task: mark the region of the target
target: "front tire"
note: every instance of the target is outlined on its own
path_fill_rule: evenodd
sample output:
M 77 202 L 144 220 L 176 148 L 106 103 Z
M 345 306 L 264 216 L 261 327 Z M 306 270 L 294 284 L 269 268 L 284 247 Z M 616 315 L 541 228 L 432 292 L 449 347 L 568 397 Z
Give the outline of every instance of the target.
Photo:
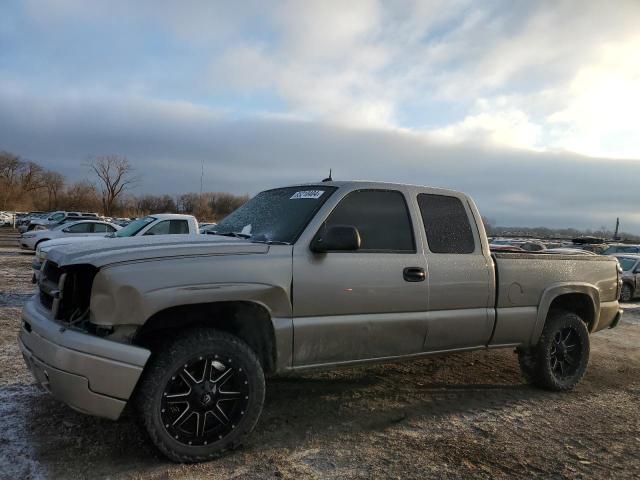
M 144 424 L 153 442 L 163 454 L 173 461 L 188 463 L 207 461 L 218 457 L 226 451 L 237 448 L 254 428 L 261 413 L 264 400 L 265 386 L 264 374 L 260 363 L 254 352 L 240 339 L 227 333 L 209 329 L 199 329 L 185 332 L 157 355 L 147 367 L 136 398 L 137 406 L 142 415 Z
M 585 374 L 588 363 L 590 348 L 588 331 L 585 322 L 576 314 L 564 311 L 551 311 L 537 345 L 531 349 L 518 351 L 520 365 L 525 378 L 532 383 L 542 388 L 554 391 L 567 391 L 573 389 Z

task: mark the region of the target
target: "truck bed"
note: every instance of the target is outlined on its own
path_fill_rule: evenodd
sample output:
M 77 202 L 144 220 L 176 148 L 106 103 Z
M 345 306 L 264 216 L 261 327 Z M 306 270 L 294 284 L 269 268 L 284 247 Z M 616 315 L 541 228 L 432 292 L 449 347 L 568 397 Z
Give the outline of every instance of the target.
M 535 342 L 540 333 L 541 326 L 540 317 L 545 316 L 554 297 L 565 290 L 573 295 L 579 295 L 592 301 L 596 312 L 603 312 L 592 319 L 583 319 L 590 322 L 589 329 L 594 332 L 608 326 L 614 318 L 618 310 L 618 263 L 614 257 L 586 255 L 562 255 L 538 253 L 511 253 L 501 252 L 492 254 L 496 275 L 496 321 L 491 344 L 496 345 L 518 342 L 527 343 L 531 338 Z

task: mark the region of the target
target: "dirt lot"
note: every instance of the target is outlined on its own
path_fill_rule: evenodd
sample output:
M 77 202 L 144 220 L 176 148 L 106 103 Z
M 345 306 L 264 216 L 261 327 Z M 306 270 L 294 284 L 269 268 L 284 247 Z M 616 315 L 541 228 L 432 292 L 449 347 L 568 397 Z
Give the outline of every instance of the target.
M 572 394 L 555 394 L 524 385 L 513 351 L 483 351 L 411 362 L 268 380 L 265 410 L 257 428 L 244 448 L 217 461 L 199 465 L 175 465 L 164 460 L 149 443 L 132 410 L 117 422 L 84 416 L 53 400 L 31 381 L 16 344 L 21 306 L 34 290 L 29 278 L 32 256 L 20 253 L 9 230 L 0 228 L 0 478 L 134 478 L 155 479 L 210 478 L 545 478 L 639 478 L 640 466 L 640 303 L 627 305 L 620 327 L 592 336 L 592 353 L 588 374 Z

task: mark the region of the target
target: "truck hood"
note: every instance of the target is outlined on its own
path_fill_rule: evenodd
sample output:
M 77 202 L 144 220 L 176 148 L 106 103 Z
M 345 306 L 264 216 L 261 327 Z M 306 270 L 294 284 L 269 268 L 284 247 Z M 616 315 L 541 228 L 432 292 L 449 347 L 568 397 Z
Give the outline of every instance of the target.
M 60 266 L 76 264 L 90 264 L 99 268 L 111 264 L 135 261 L 177 257 L 205 255 L 260 254 L 268 253 L 269 245 L 258 243 L 253 243 L 246 240 L 212 235 L 188 234 L 182 235 L 170 235 L 134 237 L 124 238 L 106 238 L 99 241 L 82 242 L 64 245 L 51 249 L 46 258 Z

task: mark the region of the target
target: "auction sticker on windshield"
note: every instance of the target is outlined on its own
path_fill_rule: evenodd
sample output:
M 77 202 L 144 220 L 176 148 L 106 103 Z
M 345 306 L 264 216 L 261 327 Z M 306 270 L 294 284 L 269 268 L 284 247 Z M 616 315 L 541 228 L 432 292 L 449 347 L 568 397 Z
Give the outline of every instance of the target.
M 293 194 L 290 198 L 291 199 L 317 199 L 321 197 L 324 192 L 323 190 L 309 190 L 307 191 L 299 191 Z

